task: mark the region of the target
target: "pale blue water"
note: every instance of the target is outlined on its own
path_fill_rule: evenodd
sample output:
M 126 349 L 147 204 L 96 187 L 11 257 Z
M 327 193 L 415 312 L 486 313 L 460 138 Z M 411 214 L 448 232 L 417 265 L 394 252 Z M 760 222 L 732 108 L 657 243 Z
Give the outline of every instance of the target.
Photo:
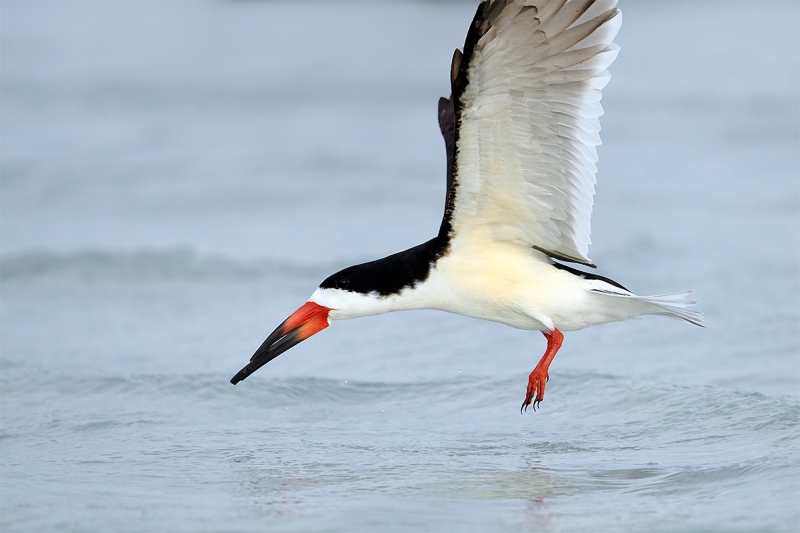
M 227 382 L 271 330 L 306 299 L 323 277 L 344 266 L 390 253 L 429 239 L 438 226 L 444 195 L 444 150 L 436 122 L 436 100 L 446 93 L 451 49 L 462 44 L 474 3 L 38 3 L 0 2 L 0 114 L 1 166 L 0 349 L 0 527 L 4 531 L 791 531 L 800 529 L 800 218 L 798 4 L 793 2 L 621 3 L 625 19 L 618 41 L 623 47 L 607 89 L 591 254 L 604 273 L 643 294 L 694 288 L 709 328 L 654 318 L 570 333 L 554 363 L 542 411 L 519 416 L 527 376 L 545 348 L 542 335 L 436 312 L 403 313 L 342 322 L 281 356 L 235 388 Z

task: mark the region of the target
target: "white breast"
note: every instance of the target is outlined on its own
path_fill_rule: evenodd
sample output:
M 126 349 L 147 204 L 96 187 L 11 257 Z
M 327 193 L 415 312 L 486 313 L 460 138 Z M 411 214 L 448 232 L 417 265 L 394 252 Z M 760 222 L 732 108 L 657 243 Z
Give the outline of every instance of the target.
M 502 323 L 520 329 L 549 330 L 556 326 L 568 330 L 586 326 L 574 322 L 572 318 L 574 311 L 588 305 L 587 281 L 555 268 L 547 257 L 527 246 L 522 246 L 509 242 L 487 242 L 474 237 L 470 244 L 455 240 L 451 253 L 439 260 L 426 281 L 415 288 L 398 296 L 393 310 L 430 308 Z

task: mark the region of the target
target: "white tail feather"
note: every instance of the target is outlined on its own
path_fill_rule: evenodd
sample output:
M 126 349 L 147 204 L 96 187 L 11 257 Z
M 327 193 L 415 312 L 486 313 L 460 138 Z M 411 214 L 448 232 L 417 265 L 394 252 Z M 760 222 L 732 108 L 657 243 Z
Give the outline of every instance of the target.
M 703 312 L 689 308 L 698 302 L 686 298 L 693 291 L 687 291 L 662 295 L 644 296 L 638 296 L 630 293 L 626 294 L 604 290 L 594 290 L 596 292 L 615 297 L 631 299 L 651 305 L 647 307 L 655 307 L 655 310 L 648 310 L 647 314 L 655 314 L 684 320 L 701 327 L 705 327 Z
M 652 296 L 640 296 L 636 297 L 638 300 L 649 303 L 663 310 L 663 313 L 655 313 L 666 316 L 679 318 L 701 327 L 705 327 L 703 312 L 689 308 L 698 302 L 686 298 L 692 291 L 686 291 L 684 292 Z

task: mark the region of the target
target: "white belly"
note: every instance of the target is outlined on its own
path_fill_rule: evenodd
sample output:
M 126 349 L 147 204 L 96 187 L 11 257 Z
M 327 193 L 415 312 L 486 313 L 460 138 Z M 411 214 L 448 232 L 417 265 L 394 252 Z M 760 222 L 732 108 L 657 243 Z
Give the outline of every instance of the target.
M 602 308 L 598 308 L 597 295 L 589 292 L 598 282 L 590 281 L 554 267 L 547 257 L 529 247 L 506 243 L 491 243 L 476 247 L 459 247 L 438 261 L 429 278 L 414 290 L 415 295 L 408 294 L 407 308 L 433 308 L 458 314 L 502 323 L 515 328 L 546 331 L 554 328 L 569 331 L 620 318 L 606 318 Z

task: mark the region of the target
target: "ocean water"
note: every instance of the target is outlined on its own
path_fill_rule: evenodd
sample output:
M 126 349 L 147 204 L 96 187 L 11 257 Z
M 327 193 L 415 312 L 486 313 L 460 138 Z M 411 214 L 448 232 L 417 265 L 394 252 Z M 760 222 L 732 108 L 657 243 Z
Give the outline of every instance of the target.
M 0 529 L 11 532 L 74 531 L 664 531 L 800 531 L 800 20 L 797 2 L 620 2 L 625 20 L 618 41 L 622 48 L 606 91 L 591 255 L 603 273 L 645 295 L 692 288 L 708 321 L 705 329 L 654 317 L 566 334 L 540 410 L 519 415 L 528 375 L 545 348 L 543 336 L 440 312 L 400 313 L 337 323 L 233 387 L 227 382 L 278 323 L 303 303 L 320 281 L 343 266 L 386 255 L 429 239 L 438 227 L 444 196 L 444 150 L 436 121 L 436 99 L 448 93 L 448 67 L 453 48 L 460 46 L 477 2 L 434 3 L 110 2 L 1 2 L 0 11 Z

